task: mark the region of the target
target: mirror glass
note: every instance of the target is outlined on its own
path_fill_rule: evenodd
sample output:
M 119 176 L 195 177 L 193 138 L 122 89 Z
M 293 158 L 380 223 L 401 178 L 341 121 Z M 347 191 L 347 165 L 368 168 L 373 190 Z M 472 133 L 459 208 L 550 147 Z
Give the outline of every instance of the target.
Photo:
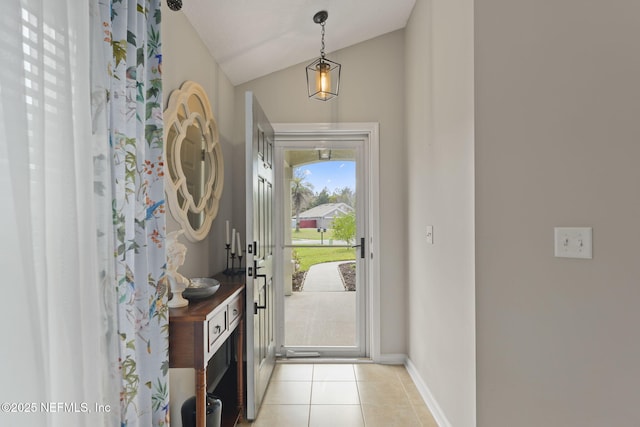
M 206 94 L 201 86 L 194 82 L 187 81 L 177 90 L 171 93 L 168 106 L 165 112 L 165 186 L 171 214 L 182 226 L 190 241 L 200 241 L 206 236 L 217 213 L 219 201 L 222 193 L 224 172 L 221 148 L 219 143 L 217 127 Z

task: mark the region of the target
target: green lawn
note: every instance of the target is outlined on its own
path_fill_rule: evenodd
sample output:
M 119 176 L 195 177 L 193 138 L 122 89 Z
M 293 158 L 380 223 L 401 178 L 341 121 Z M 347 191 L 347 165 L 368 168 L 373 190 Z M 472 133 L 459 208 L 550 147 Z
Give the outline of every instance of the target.
M 356 249 L 352 248 L 334 248 L 330 247 L 324 248 L 302 248 L 298 247 L 293 251 L 297 253 L 300 263 L 300 271 L 307 271 L 311 265 L 327 262 L 338 261 L 343 261 L 355 260 L 356 256 Z
M 312 228 L 302 228 L 298 231 L 292 228 L 292 240 L 302 239 L 307 240 L 316 240 L 321 241 L 321 234 L 316 228 L 310 229 Z M 333 238 L 333 229 L 327 229 L 327 232 L 323 233 L 324 235 L 324 240 L 326 241 Z

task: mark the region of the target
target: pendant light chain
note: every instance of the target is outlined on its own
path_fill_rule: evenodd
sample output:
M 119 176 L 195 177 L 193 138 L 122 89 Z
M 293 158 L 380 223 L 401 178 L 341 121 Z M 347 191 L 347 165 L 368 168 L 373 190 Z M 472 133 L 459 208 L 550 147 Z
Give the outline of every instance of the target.
M 325 22 L 322 22 L 321 25 L 321 57 L 324 61 L 325 57 Z

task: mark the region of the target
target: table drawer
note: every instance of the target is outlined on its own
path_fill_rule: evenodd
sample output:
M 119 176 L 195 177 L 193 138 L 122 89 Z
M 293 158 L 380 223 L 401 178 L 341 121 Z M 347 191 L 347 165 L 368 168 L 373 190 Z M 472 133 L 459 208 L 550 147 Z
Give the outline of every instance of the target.
M 243 299 L 239 297 L 229 303 L 228 307 L 229 319 L 229 324 L 233 323 L 239 318 L 243 311 Z
M 209 350 L 210 352 L 215 342 L 222 336 L 227 329 L 227 311 L 223 310 L 208 321 L 208 333 Z

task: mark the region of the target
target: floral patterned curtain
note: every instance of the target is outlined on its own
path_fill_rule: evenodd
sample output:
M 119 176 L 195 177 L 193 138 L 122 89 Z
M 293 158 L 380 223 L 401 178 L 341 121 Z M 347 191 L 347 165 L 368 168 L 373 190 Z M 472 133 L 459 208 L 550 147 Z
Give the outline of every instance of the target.
M 120 390 L 121 426 L 167 426 L 169 421 L 168 370 L 168 324 L 167 289 L 165 279 L 165 209 L 163 175 L 163 135 L 160 27 L 161 19 L 160 0 L 97 0 L 99 4 L 103 47 L 108 54 L 104 72 L 108 72 L 106 112 L 110 150 L 114 257 L 115 276 L 112 284 L 115 288 L 119 351 L 117 363 L 121 379 Z

